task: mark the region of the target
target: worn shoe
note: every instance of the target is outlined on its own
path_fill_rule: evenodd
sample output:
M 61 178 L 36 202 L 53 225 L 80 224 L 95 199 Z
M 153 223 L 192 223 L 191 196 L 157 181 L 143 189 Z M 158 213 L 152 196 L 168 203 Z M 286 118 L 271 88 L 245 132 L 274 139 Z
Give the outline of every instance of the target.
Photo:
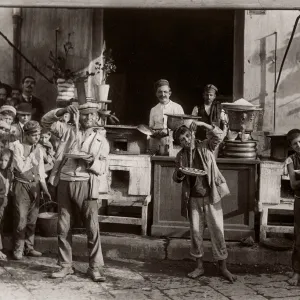
M 37 257 L 41 257 L 42 255 L 42 253 L 36 250 L 32 249 L 33 250 L 30 250 L 26 252 L 25 253 L 26 256 Z
M 23 256 L 21 251 L 17 251 L 13 252 L 13 259 L 16 260 L 20 260 L 24 257 Z
M 54 272 L 51 274 L 51 278 L 63 278 L 74 273 L 74 271 L 72 267 L 63 267 L 58 271 Z
M 87 272 L 87 276 L 91 278 L 94 282 L 104 282 L 106 279 L 104 275 L 102 274 L 98 268 L 88 268 Z

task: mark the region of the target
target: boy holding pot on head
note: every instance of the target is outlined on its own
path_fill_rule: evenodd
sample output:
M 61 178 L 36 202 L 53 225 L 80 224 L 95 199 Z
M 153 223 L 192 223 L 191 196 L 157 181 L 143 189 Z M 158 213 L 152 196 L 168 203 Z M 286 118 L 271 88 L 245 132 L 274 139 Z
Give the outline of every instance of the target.
M 14 181 L 15 181 L 13 190 L 14 194 L 14 231 L 15 237 L 13 255 L 14 259 L 18 260 L 22 259 L 23 253 L 29 256 L 38 257 L 43 254 L 34 249 L 34 239 L 36 223 L 39 211 L 40 185 L 44 194 L 48 199 L 51 199 L 45 180 L 46 177 L 42 150 L 38 143 L 40 138 L 41 128 L 38 122 L 34 121 L 29 121 L 24 126 L 24 134 L 25 136 L 23 144 L 18 141 L 11 144 L 10 148 L 13 152 L 13 163 Z
M 217 260 L 222 275 L 232 283 L 236 278 L 227 270 L 226 261 L 228 255 L 225 242 L 223 224 L 223 213 L 221 205 L 221 199 L 230 193 L 225 179 L 219 170 L 213 152 L 223 139 L 223 131 L 217 127 L 205 123 L 200 121 L 192 122 L 191 129 L 183 125 L 174 131 L 174 140 L 183 147 L 177 155 L 176 160 L 176 168 L 173 176 L 173 180 L 178 183 L 182 182 L 182 215 L 189 218 L 191 234 L 191 255 L 196 259 L 197 265 L 195 270 L 187 275 L 191 278 L 196 278 L 204 274 L 203 263 L 202 257 L 204 253 L 203 240 L 203 236 L 206 222 L 211 238 L 213 257 Z M 202 141 L 192 139 L 193 132 L 196 128 L 196 126 L 200 126 L 208 130 L 207 139 Z M 187 167 L 206 171 L 206 176 L 197 176 L 185 175 L 182 170 Z M 192 165 L 190 165 L 190 149 L 192 149 Z

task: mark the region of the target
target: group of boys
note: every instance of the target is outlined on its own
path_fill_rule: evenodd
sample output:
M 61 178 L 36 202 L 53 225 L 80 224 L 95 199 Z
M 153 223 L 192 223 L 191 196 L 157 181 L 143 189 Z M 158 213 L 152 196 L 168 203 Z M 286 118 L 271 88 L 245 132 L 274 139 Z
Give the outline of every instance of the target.
M 32 120 L 34 109 L 30 103 L 22 102 L 16 108 L 10 105 L 4 105 L 0 107 L 0 144 L 1 148 L 0 159 L 0 187 L 3 191 L 3 197 L 0 201 L 0 223 L 3 216 L 4 209 L 7 204 L 7 197 L 11 198 L 13 205 L 13 219 L 14 239 L 13 258 L 17 260 L 21 260 L 24 254 L 29 256 L 38 257 L 43 255 L 34 249 L 34 237 L 41 193 L 40 188 L 42 189 L 45 199 L 51 199 L 46 182 L 47 173 L 53 168 L 55 152 L 54 148 L 50 140 L 51 136 L 49 129 L 42 128 L 37 121 Z M 0 258 L 5 259 L 5 256 L 1 251 Z M 3 249 L 0 241 L 0 251 Z M 5 165 L 3 159 L 7 162 Z

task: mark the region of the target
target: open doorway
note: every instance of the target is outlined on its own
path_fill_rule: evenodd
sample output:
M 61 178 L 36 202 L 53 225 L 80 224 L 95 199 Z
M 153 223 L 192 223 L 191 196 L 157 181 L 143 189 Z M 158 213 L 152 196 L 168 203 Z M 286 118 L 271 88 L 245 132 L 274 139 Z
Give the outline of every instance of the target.
M 161 78 L 169 80 L 173 93 L 171 99 L 183 106 L 185 113 L 190 114 L 194 105 L 198 104 L 201 99 L 202 90 L 205 84 L 212 83 L 218 87 L 221 95 L 232 99 L 233 77 L 234 19 L 234 10 L 146 10 L 106 9 L 104 13 L 104 36 L 107 47 L 112 49 L 118 72 L 114 74 L 108 80 L 111 85 L 112 108 L 120 119 L 122 124 L 131 125 L 136 125 L 140 123 L 148 123 L 150 109 L 157 104 L 154 89 L 154 82 Z

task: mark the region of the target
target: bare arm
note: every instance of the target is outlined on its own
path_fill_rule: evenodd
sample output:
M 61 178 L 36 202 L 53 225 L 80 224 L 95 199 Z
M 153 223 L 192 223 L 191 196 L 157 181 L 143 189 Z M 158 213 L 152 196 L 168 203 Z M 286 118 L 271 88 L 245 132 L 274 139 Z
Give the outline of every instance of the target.
M 300 189 L 300 180 L 296 180 L 296 172 L 295 174 L 293 163 L 291 163 L 287 165 L 287 169 L 289 174 L 290 179 L 290 183 L 293 190 Z

